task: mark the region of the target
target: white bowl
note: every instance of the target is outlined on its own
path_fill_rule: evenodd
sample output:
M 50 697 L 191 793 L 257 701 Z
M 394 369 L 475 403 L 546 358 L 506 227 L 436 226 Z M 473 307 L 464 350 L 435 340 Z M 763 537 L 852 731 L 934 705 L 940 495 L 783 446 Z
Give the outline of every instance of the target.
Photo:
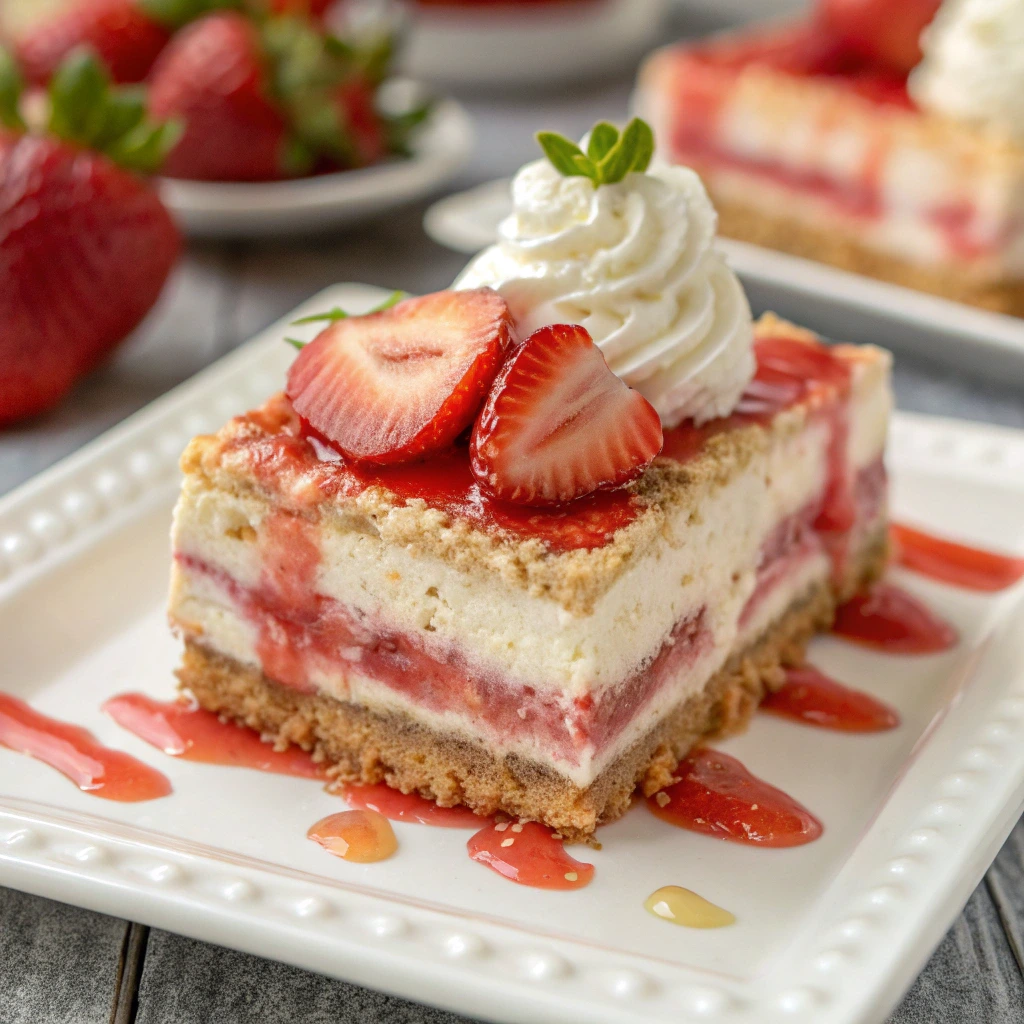
M 608 73 L 636 58 L 656 40 L 667 8 L 667 0 L 594 0 L 590 3 L 552 3 L 535 9 L 509 6 L 476 10 L 462 8 L 449 10 L 430 8 L 417 11 L 411 23 L 401 64 L 408 75 L 456 85 L 541 85 Z
M 473 133 L 469 116 L 459 103 L 443 99 L 413 141 L 413 155 L 371 167 L 276 182 L 211 182 L 164 178 L 159 183 L 161 197 L 190 237 L 238 238 L 318 232 L 347 225 L 431 193 L 453 177 L 465 163 L 472 149 Z

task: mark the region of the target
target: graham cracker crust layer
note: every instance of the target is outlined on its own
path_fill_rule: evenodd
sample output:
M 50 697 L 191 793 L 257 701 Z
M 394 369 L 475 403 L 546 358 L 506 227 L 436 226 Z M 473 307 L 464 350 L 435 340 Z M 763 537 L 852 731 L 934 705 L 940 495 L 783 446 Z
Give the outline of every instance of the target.
M 513 754 L 497 758 L 479 743 L 428 729 L 401 712 L 381 711 L 284 686 L 255 670 L 187 639 L 179 679 L 203 707 L 256 730 L 280 749 L 292 743 L 312 752 L 338 782 L 385 783 L 404 792 L 417 792 L 445 806 L 465 805 L 486 816 L 500 811 L 514 817 L 545 822 L 570 841 L 586 840 L 598 826 L 623 815 L 638 784 L 649 795 L 668 784 L 679 759 L 703 737 L 732 733 L 744 728 L 766 691 L 782 685 L 783 666 L 800 662 L 811 635 L 831 625 L 837 599 L 879 576 L 886 561 L 886 541 L 877 539 L 867 545 L 839 595 L 828 583 L 816 587 L 742 653 L 735 655 L 701 692 L 682 702 L 583 790 L 547 767 Z
M 824 222 L 821 227 L 791 218 L 775 215 L 722 194 L 709 184 L 708 191 L 718 211 L 720 234 L 825 263 L 860 274 L 905 286 L 996 312 L 1024 317 L 1024 279 L 1000 284 L 978 282 L 962 272 L 921 265 L 883 253 L 864 245 L 853 235 L 831 222 Z

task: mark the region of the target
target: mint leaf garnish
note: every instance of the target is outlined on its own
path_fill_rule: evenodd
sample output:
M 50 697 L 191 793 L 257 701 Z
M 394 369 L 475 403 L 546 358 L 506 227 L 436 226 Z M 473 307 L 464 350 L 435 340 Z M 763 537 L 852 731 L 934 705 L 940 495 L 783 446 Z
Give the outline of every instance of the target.
M 581 176 L 589 178 L 595 187 L 622 181 L 629 172 L 643 173 L 649 165 L 654 152 L 654 135 L 649 125 L 640 118 L 633 118 L 621 133 L 609 122 L 598 122 L 591 131 L 585 155 L 576 143 L 557 133 L 551 132 L 539 132 L 536 137 L 547 158 L 559 173 L 566 177 Z
M 576 164 L 576 157 L 585 157 L 578 145 L 560 134 L 552 132 L 538 132 L 536 138 L 548 159 L 556 169 L 564 176 L 587 176 Z
M 595 124 L 590 133 L 587 151 L 587 156 L 593 161 L 598 164 L 619 140 L 619 130 L 609 122 L 603 121 Z
M 292 322 L 292 326 L 300 326 L 315 323 L 333 323 L 354 316 L 340 307 L 336 306 L 325 313 L 309 315 Z M 386 299 L 363 314 L 357 316 L 364 316 L 380 312 L 389 309 L 407 297 L 407 293 L 401 290 L 394 290 Z M 284 341 L 300 350 L 306 346 L 307 342 L 285 336 Z

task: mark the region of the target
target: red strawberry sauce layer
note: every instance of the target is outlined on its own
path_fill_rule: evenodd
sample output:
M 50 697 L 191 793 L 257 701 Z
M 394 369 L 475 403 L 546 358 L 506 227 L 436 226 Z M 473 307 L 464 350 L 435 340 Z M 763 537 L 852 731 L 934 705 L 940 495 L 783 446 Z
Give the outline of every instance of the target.
M 261 428 L 257 435 L 244 435 L 228 443 L 228 448 L 244 452 L 252 475 L 271 493 L 281 493 L 283 481 L 303 482 L 299 489 L 311 506 L 336 497 L 355 497 L 372 486 L 381 486 L 404 502 L 417 499 L 475 527 L 516 540 L 539 539 L 554 553 L 601 548 L 642 513 L 646 505 L 628 489 L 600 491 L 561 506 L 538 508 L 509 504 L 488 494 L 471 473 L 467 448 L 461 445 L 423 461 L 387 466 L 347 462 L 314 437 L 282 394 L 242 418 Z M 698 428 L 689 423 L 665 431 L 664 456 L 683 463 L 699 455 L 709 438 L 754 423 L 766 424 L 779 412 L 820 392 L 832 392 L 817 414 L 829 420 L 833 441 L 829 507 L 836 527 L 844 531 L 850 524 L 847 489 L 843 484 L 846 431 L 845 399 L 849 386 L 849 365 L 828 347 L 785 337 L 760 338 L 754 345 L 759 367 L 735 414 Z
M 737 78 L 745 69 L 756 66 L 800 78 L 815 78 L 842 87 L 879 108 L 879 116 L 912 117 L 917 109 L 907 91 L 906 78 L 887 69 L 875 67 L 826 39 L 819 29 L 808 23 L 797 23 L 770 32 L 760 31 L 687 49 L 678 56 L 672 101 L 676 117 L 670 128 L 670 148 L 675 161 L 724 170 L 738 170 L 805 195 L 813 195 L 827 201 L 844 214 L 866 220 L 880 219 L 886 211 L 882 174 L 887 154 L 881 135 L 858 180 L 840 180 L 819 171 L 736 153 L 719 141 L 718 121 Z M 942 234 L 951 252 L 968 261 L 1000 247 L 1005 239 L 997 231 L 985 245 L 976 236 L 973 205 L 968 202 L 935 207 L 926 216 Z
M 595 696 L 588 694 L 575 699 L 542 692 L 474 666 L 454 645 L 434 645 L 429 651 L 418 636 L 395 630 L 312 590 L 316 564 L 290 544 L 297 530 L 313 530 L 305 521 L 288 513 L 277 513 L 268 552 L 280 544 L 281 559 L 267 559 L 282 569 L 267 568 L 259 589 L 245 589 L 224 572 L 195 557 L 177 552 L 175 557 L 184 567 L 213 581 L 229 595 L 234 605 L 256 628 L 258 652 L 265 674 L 279 683 L 312 693 L 315 672 L 352 673 L 377 681 L 422 708 L 438 713 L 451 712 L 472 716 L 474 725 L 500 738 L 528 736 L 565 764 L 578 765 L 583 755 L 612 741 L 664 684 L 673 681 L 711 647 L 711 634 L 704 624 L 703 610 L 677 625 L 669 641 L 646 667 Z M 308 591 L 295 583 L 302 578 L 311 581 Z

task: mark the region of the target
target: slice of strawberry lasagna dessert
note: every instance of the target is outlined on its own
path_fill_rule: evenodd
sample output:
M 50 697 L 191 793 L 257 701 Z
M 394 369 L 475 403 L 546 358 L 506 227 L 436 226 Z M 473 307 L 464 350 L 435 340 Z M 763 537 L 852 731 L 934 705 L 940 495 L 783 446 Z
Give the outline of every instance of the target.
M 194 438 L 183 456 L 184 486 L 175 517 L 171 617 L 187 646 L 179 679 L 203 706 L 257 729 L 272 741 L 316 750 L 339 780 L 386 783 L 452 804 L 539 820 L 576 839 L 624 812 L 638 783 L 651 793 L 667 782 L 678 758 L 707 733 L 740 727 L 815 630 L 829 626 L 836 603 L 878 575 L 887 552 L 884 447 L 889 409 L 889 357 L 877 348 L 827 347 L 807 332 L 767 317 L 754 328 L 740 286 L 713 250 L 714 215 L 696 176 L 679 167 L 645 173 L 650 149 L 644 131 L 599 127 L 591 136 L 585 175 L 565 175 L 568 140 L 545 140 L 551 159 L 527 166 L 516 180 L 516 209 L 497 246 L 474 261 L 452 291 L 405 301 L 362 317 L 340 316 L 297 355 L 284 392 L 210 436 Z
M 669 46 L 650 57 L 639 75 L 636 107 L 656 125 L 663 156 L 699 170 L 719 210 L 724 234 L 1004 313 L 1024 316 L 1024 10 L 1017 0 L 945 0 L 867 0 L 817 0 L 810 14 L 793 21 L 746 26 L 709 39 Z

